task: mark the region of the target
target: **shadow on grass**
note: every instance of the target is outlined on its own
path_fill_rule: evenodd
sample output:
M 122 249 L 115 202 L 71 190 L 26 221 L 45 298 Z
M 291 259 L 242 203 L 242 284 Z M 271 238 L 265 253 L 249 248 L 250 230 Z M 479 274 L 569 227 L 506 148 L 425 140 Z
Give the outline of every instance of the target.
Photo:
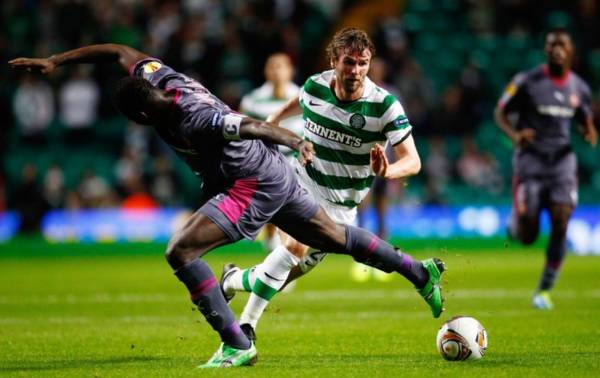
M 6 366 L 0 366 L 0 372 L 15 372 L 38 371 L 65 369 L 75 369 L 87 367 L 93 367 L 111 365 L 142 363 L 156 361 L 166 360 L 169 358 L 163 357 L 141 356 L 132 356 L 130 357 L 95 358 L 79 359 L 51 360 L 52 361 L 23 361 L 15 362 Z

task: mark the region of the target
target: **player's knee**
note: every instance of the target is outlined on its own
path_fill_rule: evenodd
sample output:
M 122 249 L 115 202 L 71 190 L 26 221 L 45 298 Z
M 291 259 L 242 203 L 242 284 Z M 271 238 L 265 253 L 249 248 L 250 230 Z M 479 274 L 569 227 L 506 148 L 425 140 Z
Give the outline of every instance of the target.
M 520 242 L 525 245 L 530 245 L 534 243 L 536 241 L 537 237 L 537 233 L 531 232 L 527 232 L 520 235 L 519 236 Z
M 167 247 L 165 251 L 165 258 L 170 265 L 173 265 L 176 261 L 178 253 L 178 242 L 177 244 L 178 235 L 176 234 L 171 237 L 171 238 L 168 243 Z
M 553 222 L 552 223 L 552 230 L 551 230 L 553 234 L 564 235 L 566 234 L 568 225 L 568 219 L 560 219 Z
M 525 245 L 529 245 L 534 243 L 537 239 L 539 232 L 539 227 L 535 218 L 533 219 L 529 217 L 520 217 L 517 222 L 516 235 L 516 239 L 521 243 Z

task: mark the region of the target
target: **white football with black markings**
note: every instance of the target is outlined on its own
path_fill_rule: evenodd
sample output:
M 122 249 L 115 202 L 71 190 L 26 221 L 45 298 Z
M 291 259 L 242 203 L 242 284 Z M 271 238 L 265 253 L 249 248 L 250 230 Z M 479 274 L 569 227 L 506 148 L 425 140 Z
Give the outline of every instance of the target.
M 487 332 L 478 320 L 472 317 L 464 316 L 459 316 L 451 319 L 442 325 L 437 335 L 436 342 L 437 348 L 442 357 L 449 361 L 454 361 L 477 360 L 482 358 L 485 354 L 487 348 L 488 342 Z

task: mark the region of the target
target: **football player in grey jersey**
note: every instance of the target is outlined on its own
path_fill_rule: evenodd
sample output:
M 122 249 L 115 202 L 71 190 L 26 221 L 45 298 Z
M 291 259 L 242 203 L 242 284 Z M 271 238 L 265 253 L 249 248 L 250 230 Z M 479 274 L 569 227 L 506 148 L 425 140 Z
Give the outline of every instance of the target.
M 509 229 L 510 237 L 524 244 L 531 244 L 536 240 L 539 232 L 539 219 L 542 208 L 549 211 L 551 222 L 551 232 L 546 251 L 546 261 L 539 284 L 533 298 L 533 306 L 540 309 L 553 309 L 550 295 L 566 253 L 567 226 L 572 212 L 577 202 L 577 168 L 576 157 L 571 148 L 570 133 L 572 121 L 578 122 L 586 141 L 595 146 L 597 142 L 597 133 L 593 123 L 590 88 L 578 75 L 571 71 L 574 49 L 571 35 L 565 29 L 555 29 L 546 34 L 545 43 L 546 63 L 527 71 L 519 72 L 507 86 L 495 110 L 495 119 L 499 128 L 513 141 L 515 148 L 513 158 L 513 208 Z M 518 118 L 514 124 L 510 120 L 511 113 Z

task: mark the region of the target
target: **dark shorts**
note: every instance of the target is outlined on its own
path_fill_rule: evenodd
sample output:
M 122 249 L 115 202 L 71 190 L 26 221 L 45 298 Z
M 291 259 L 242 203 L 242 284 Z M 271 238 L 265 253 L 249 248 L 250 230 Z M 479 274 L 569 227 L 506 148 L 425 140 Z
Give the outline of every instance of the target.
M 308 222 L 316 213 L 319 207 L 312 197 L 299 184 L 291 168 L 283 159 L 281 163 L 263 170 L 254 177 L 241 178 L 236 181 L 224 191 L 214 196 L 203 205 L 199 211 L 211 219 L 233 242 L 245 238 L 253 241 L 260 230 L 266 223 L 283 224 Z
M 513 207 L 517 210 L 517 214 L 531 216 L 538 216 L 541 209 L 547 208 L 552 204 L 569 205 L 575 207 L 578 201 L 578 191 L 577 166 L 575 154 L 571 152 L 566 153 L 558 159 L 550 160 L 536 154 L 522 152 L 514 157 L 515 174 L 513 178 Z
M 542 209 L 547 208 L 553 204 L 568 205 L 574 207 L 577 205 L 578 197 L 578 183 L 576 178 L 567 176 L 563 177 L 533 177 L 521 179 L 514 175 L 513 180 L 513 205 L 519 215 L 524 215 L 533 217 L 537 217 Z

